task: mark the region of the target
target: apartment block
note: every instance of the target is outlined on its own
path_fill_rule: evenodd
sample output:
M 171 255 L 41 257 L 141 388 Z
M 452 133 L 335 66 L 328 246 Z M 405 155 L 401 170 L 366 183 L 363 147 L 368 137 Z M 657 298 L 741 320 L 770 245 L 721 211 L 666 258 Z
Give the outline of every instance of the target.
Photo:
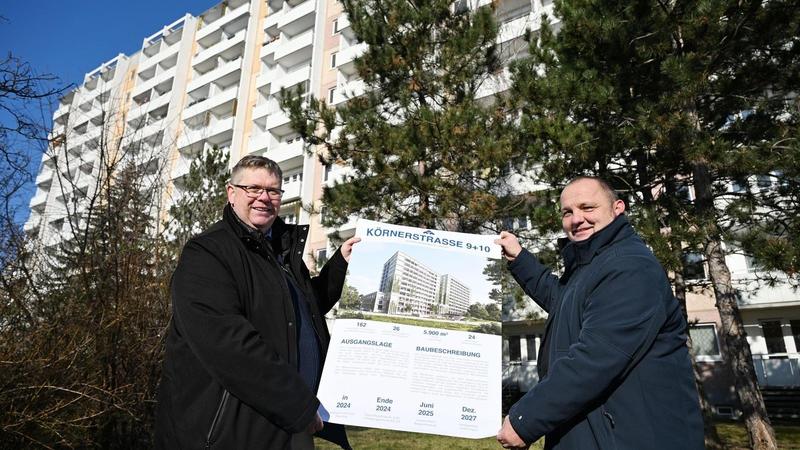
M 463 315 L 471 303 L 471 289 L 452 274 L 440 274 L 409 255 L 399 251 L 392 255 L 384 264 L 378 293 L 368 295 L 363 301 L 372 306 L 370 310 L 393 314 L 424 316 L 433 314 L 452 315 Z

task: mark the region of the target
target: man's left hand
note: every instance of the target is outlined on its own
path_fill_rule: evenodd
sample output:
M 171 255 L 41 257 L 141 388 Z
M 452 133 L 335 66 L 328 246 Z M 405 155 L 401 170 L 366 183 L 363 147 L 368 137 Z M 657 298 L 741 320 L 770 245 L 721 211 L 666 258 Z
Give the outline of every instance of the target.
M 349 263 L 350 259 L 352 253 L 353 245 L 361 241 L 361 237 L 352 237 L 343 243 L 340 249 L 342 255 L 345 260 Z
M 507 415 L 504 420 L 501 428 L 498 432 L 496 438 L 503 448 L 516 449 L 528 449 L 529 445 L 524 442 L 515 431 L 510 423 L 509 417 Z

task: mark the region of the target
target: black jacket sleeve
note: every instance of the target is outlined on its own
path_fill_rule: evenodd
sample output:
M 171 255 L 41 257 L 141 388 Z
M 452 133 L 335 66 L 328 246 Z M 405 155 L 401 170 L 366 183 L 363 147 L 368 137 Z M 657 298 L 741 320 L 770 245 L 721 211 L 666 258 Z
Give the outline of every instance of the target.
M 185 338 L 194 354 L 208 373 L 226 390 L 253 408 L 276 425 L 291 433 L 302 431 L 313 419 L 319 403 L 314 394 L 305 384 L 295 368 L 282 358 L 271 342 L 267 342 L 246 318 L 242 309 L 232 268 L 217 256 L 221 252 L 193 239 L 185 247 L 173 277 L 171 288 L 176 325 Z
M 346 275 L 348 263 L 341 254 L 340 248 L 334 254 L 326 263 L 318 276 L 311 279 L 313 290 L 318 303 L 321 314 L 326 314 L 340 299 Z

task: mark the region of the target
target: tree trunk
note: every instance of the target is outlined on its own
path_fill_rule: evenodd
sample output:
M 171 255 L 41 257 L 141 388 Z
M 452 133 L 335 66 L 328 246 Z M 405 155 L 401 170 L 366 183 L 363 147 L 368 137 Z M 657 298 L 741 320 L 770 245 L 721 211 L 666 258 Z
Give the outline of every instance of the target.
M 705 448 L 708 450 L 722 450 L 726 448 L 717 431 L 714 421 L 712 406 L 708 401 L 704 390 L 702 374 L 695 357 L 691 336 L 687 331 L 687 343 L 700 404 L 704 423 L 704 434 Z M 682 269 L 682 265 L 674 275 L 673 284 L 675 291 L 675 295 L 679 302 L 688 326 L 688 318 L 686 302 L 686 284 L 680 269 Z
M 757 384 L 751 353 L 738 307 L 736 292 L 731 283 L 730 271 L 725 261 L 719 228 L 715 217 L 710 173 L 706 165 L 701 162 L 694 164 L 693 172 L 697 211 L 705 234 L 705 246 L 704 251 L 708 264 L 710 277 L 716 298 L 716 306 L 721 317 L 723 342 L 722 353 L 732 368 L 736 391 L 742 408 L 743 416 L 749 435 L 751 447 L 756 450 L 768 450 L 777 449 L 776 438 L 765 408 L 763 398 Z

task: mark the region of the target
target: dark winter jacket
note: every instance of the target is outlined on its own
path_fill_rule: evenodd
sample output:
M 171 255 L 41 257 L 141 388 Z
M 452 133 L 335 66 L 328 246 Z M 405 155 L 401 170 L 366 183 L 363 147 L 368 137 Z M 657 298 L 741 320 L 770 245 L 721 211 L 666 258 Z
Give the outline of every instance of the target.
M 222 220 L 186 244 L 172 279 L 173 316 L 167 338 L 165 363 L 159 391 L 156 430 L 156 447 L 166 449 L 218 448 L 223 449 L 289 449 L 291 435 L 304 430 L 313 420 L 319 404 L 315 395 L 298 373 L 297 323 L 289 287 L 276 258 L 280 254 L 309 303 L 312 323 L 322 347 L 320 353 L 324 357 L 330 337 L 323 316 L 340 297 L 347 265 L 338 251 L 313 280 L 302 259 L 308 227 L 288 225 L 277 219 L 272 228 L 272 241 L 267 241 L 260 233 L 248 231 L 239 221 L 228 205 Z M 326 424 L 328 433 L 337 426 Z
M 686 343 L 686 324 L 662 267 L 632 228 L 624 214 L 585 241 L 570 243 L 562 250 L 566 271 L 559 280 L 531 254 L 524 250 L 509 266 L 516 280 L 535 301 L 549 313 L 538 362 L 540 382 L 509 410 L 511 425 L 523 440 L 530 443 L 544 436 L 546 449 L 654 449 L 703 449 L 703 426 Z

